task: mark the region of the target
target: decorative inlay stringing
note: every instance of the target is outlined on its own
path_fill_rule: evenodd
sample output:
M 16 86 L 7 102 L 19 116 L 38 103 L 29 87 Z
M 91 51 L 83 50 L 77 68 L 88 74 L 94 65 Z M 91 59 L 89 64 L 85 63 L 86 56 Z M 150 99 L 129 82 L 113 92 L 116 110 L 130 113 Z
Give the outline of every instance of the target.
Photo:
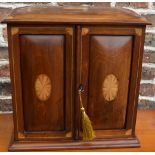
M 35 92 L 38 99 L 42 101 L 45 101 L 50 97 L 51 93 L 51 81 L 49 77 L 45 74 L 40 74 L 37 78 L 35 82 Z
M 102 88 L 102 92 L 105 100 L 108 101 L 112 101 L 117 97 L 118 87 L 118 81 L 115 75 L 111 74 L 110 74 L 106 76 L 103 82 Z

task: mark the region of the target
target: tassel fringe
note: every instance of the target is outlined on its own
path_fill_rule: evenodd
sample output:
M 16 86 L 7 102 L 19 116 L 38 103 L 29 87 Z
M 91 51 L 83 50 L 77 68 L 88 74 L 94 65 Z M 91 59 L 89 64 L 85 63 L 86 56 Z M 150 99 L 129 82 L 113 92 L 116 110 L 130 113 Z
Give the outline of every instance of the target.
M 92 140 L 95 138 L 95 134 L 90 120 L 88 116 L 85 111 L 84 107 L 83 106 L 82 100 L 81 93 L 83 90 L 81 87 L 79 90 L 80 103 L 81 105 L 82 121 L 82 129 L 83 133 L 82 131 L 83 140 L 87 141 Z
M 83 135 L 83 140 L 87 141 L 92 140 L 95 138 L 95 133 L 94 133 L 92 125 L 90 120 L 88 116 L 85 112 L 85 110 L 82 106 L 81 110 L 82 114 L 82 131 L 83 129 L 82 137 Z

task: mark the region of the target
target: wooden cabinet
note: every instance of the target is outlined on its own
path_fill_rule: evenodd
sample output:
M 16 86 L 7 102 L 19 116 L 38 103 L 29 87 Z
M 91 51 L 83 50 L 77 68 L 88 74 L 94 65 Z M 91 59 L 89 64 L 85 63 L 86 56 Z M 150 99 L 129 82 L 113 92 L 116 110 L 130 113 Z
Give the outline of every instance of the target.
M 17 9 L 6 19 L 3 22 L 8 24 L 9 51 L 12 85 L 13 89 L 12 93 L 14 116 L 14 137 L 9 149 L 11 151 L 21 151 L 67 149 L 81 149 L 98 148 L 121 147 L 136 147 L 140 146 L 135 134 L 135 127 L 141 70 L 144 38 L 146 24 L 150 24 L 145 19 L 134 13 L 128 10 L 112 8 L 107 8 L 83 7 L 78 8 L 66 7 L 42 7 L 29 7 Z M 82 94 L 82 98 L 85 109 L 92 123 L 96 136 L 95 140 L 89 141 L 82 141 L 81 115 L 78 91 L 79 85 L 83 85 L 84 91 Z M 116 20 L 112 17 L 116 15 Z

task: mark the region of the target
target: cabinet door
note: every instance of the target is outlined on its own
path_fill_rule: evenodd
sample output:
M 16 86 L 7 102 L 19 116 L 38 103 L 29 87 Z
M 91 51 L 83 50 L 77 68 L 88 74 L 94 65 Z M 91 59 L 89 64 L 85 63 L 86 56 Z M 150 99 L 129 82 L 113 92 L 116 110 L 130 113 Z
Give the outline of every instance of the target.
M 83 85 L 85 90 L 82 97 L 86 111 L 89 116 L 96 134 L 96 138 L 125 137 L 129 136 L 130 137 L 134 135 L 134 128 L 136 112 L 138 93 L 138 86 L 140 74 L 141 66 L 140 67 L 141 61 L 141 46 L 140 42 L 143 42 L 141 37 L 143 30 L 139 28 L 111 27 L 83 27 L 81 30 L 79 27 L 79 33 L 81 37 L 78 38 L 81 43 L 81 48 L 77 48 L 78 54 L 79 66 L 78 83 Z
M 71 121 L 72 105 L 72 72 L 73 66 L 72 61 L 73 57 L 72 53 L 73 39 L 73 27 L 14 27 L 11 29 L 12 37 L 12 48 L 11 55 L 13 82 L 13 94 L 15 126 L 15 137 L 18 139 L 28 138 L 35 139 L 43 138 L 46 139 L 55 138 L 72 139 L 72 125 Z

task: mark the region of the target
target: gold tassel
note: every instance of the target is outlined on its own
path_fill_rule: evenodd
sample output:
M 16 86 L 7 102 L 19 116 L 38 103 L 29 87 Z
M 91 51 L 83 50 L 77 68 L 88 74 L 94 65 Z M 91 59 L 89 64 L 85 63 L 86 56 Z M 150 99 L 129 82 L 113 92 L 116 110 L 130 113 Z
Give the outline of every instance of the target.
M 82 119 L 82 126 L 83 134 L 82 132 L 83 140 L 87 141 L 92 140 L 95 138 L 95 134 L 90 120 L 88 116 L 85 111 L 84 107 L 83 106 L 82 100 L 81 93 L 82 90 L 79 90 L 79 94 L 81 107 Z

